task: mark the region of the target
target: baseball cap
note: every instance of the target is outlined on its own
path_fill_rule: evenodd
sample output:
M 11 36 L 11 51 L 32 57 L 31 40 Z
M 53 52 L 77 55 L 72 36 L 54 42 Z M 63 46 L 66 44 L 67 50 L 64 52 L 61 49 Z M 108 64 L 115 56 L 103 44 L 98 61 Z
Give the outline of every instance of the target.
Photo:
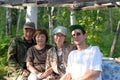
M 34 22 L 26 22 L 24 25 L 24 30 L 26 28 L 35 29 L 35 25 Z
M 71 25 L 69 29 L 70 29 L 71 32 L 76 29 L 80 29 L 83 33 L 87 33 L 86 32 L 82 26 L 78 24 L 74 25 Z
M 66 36 L 67 36 L 67 28 L 63 26 L 57 26 L 53 31 L 53 35 L 58 34 L 56 33 L 60 33 Z

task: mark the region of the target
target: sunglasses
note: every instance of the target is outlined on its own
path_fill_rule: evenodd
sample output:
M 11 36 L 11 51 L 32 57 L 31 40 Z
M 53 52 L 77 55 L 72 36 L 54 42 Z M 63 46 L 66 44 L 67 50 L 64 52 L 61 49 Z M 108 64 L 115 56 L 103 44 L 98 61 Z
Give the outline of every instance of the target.
M 82 34 L 80 32 L 76 32 L 78 33 L 72 34 L 72 37 L 79 36 Z

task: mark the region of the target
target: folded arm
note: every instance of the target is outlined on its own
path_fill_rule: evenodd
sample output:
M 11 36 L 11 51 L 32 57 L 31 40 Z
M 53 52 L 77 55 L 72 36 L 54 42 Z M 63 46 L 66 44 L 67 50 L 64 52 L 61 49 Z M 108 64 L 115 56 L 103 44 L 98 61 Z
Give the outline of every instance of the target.
M 27 68 L 31 73 L 36 74 L 39 79 L 40 77 L 40 76 L 42 73 L 35 69 L 31 62 L 27 62 Z
M 46 70 L 41 76 L 41 78 L 45 78 L 49 76 L 51 74 L 52 74 L 53 71 L 52 68 L 50 68 Z
M 32 73 L 37 74 L 35 75 L 39 74 L 39 71 L 35 69 L 31 62 L 27 62 L 27 69 Z

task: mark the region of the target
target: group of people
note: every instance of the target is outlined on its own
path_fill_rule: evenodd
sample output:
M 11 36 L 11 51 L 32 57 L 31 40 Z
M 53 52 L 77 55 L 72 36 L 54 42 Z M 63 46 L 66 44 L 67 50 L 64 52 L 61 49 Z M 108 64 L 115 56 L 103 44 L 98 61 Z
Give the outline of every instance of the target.
M 49 38 L 48 35 L 47 31 L 44 29 L 35 29 L 35 24 L 32 22 L 28 22 L 24 24 L 23 29 L 23 37 L 17 37 L 13 39 L 10 43 L 10 45 L 8 51 L 8 68 L 9 66 L 8 72 L 8 76 L 9 80 L 102 80 L 101 76 L 102 66 L 101 68 L 102 62 L 102 54 L 97 46 L 90 46 L 86 44 L 86 41 L 87 37 L 86 32 L 82 26 L 80 25 L 74 25 L 70 26 L 71 35 L 72 41 L 73 39 L 74 44 L 69 43 L 65 41 L 66 37 L 68 36 L 67 29 L 66 27 L 62 26 L 58 26 L 52 31 L 55 45 L 51 45 L 47 44 L 48 38 Z

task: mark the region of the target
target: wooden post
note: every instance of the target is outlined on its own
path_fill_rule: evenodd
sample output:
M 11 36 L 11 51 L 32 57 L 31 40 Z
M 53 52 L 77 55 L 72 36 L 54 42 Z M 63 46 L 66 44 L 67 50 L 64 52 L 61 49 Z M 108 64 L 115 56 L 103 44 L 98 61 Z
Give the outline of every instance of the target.
M 35 24 L 36 30 L 37 28 L 37 7 L 36 6 L 32 7 L 34 6 L 27 6 L 26 21 L 27 22 L 34 22 Z
M 70 19 L 70 25 L 75 25 L 76 23 L 75 11 L 73 10 L 71 10 Z M 73 41 L 71 37 L 71 42 L 73 45 Z

